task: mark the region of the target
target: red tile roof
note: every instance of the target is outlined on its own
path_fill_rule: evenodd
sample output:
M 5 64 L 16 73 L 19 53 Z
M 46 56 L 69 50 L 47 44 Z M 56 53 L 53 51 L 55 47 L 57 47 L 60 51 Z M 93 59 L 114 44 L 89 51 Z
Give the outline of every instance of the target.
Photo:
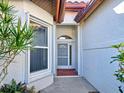
M 86 3 L 82 1 L 83 2 L 76 2 L 78 1 L 73 2 L 69 1 L 65 3 L 65 10 L 72 11 L 77 11 L 77 12 L 84 8 L 86 8 L 87 4 Z

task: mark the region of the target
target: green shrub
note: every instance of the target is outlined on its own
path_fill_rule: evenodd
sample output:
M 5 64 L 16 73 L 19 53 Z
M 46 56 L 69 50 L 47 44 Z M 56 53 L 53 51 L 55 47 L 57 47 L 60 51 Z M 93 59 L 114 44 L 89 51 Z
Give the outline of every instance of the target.
M 28 88 L 27 87 L 25 83 L 20 82 L 18 83 L 13 79 L 10 84 L 5 84 L 1 87 L 0 92 L 1 93 L 37 93 L 34 91 L 34 87 Z
M 117 80 L 121 82 L 123 85 L 124 83 L 124 43 L 119 43 L 121 44 L 114 45 L 111 47 L 117 49 L 118 53 L 116 56 L 110 57 L 114 60 L 110 61 L 112 62 L 110 63 L 117 62 L 119 66 L 117 70 L 115 72 L 114 76 L 116 76 Z M 124 93 L 121 87 L 123 86 L 119 86 L 119 89 L 120 93 Z

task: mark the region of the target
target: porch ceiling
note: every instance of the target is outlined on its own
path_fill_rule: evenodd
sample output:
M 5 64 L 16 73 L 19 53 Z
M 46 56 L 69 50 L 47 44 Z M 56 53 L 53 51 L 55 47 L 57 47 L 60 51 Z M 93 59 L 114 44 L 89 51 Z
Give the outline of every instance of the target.
M 104 0 L 86 0 L 87 1 L 89 2 L 84 2 L 85 0 L 83 1 L 84 0 L 78 0 L 80 1 L 76 0 L 31 0 L 31 1 L 40 7 L 48 12 L 54 16 L 54 21 L 56 21 L 56 23 L 60 23 L 63 22 L 65 13 L 65 11 L 77 11 L 78 13 L 74 19 L 78 24 L 81 20 L 85 21 L 97 8 Z M 76 2 L 71 2 L 74 1 Z
M 51 14 L 55 16 L 56 6 L 56 0 L 30 0 L 37 5 Z
M 40 7 L 48 12 L 54 16 L 54 21 L 58 22 L 56 23 L 61 23 L 64 19 L 64 15 L 65 5 L 65 1 L 67 0 L 31 0 L 31 1 Z

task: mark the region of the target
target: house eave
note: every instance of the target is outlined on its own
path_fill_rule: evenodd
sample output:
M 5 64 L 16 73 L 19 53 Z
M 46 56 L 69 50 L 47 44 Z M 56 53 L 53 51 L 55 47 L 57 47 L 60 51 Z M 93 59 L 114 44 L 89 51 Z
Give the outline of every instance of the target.
M 89 4 L 86 8 L 81 10 L 77 15 L 74 20 L 78 23 L 81 21 L 85 21 L 97 8 L 101 5 L 104 0 L 91 0 L 92 3 L 90 4 L 89 2 Z
M 56 0 L 56 12 L 55 19 L 56 23 L 62 23 L 64 21 L 65 9 L 65 1 L 67 0 Z

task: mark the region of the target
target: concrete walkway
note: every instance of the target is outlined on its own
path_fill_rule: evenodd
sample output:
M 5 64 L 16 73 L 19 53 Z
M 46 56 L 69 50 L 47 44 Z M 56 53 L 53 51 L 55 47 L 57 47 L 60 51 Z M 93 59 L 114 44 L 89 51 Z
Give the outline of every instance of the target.
M 95 91 L 97 90 L 93 88 L 85 79 L 78 77 L 63 77 L 61 78 L 60 76 L 59 78 L 55 78 L 55 80 L 54 84 L 53 84 L 47 88 L 41 91 L 40 93 L 98 93 Z

